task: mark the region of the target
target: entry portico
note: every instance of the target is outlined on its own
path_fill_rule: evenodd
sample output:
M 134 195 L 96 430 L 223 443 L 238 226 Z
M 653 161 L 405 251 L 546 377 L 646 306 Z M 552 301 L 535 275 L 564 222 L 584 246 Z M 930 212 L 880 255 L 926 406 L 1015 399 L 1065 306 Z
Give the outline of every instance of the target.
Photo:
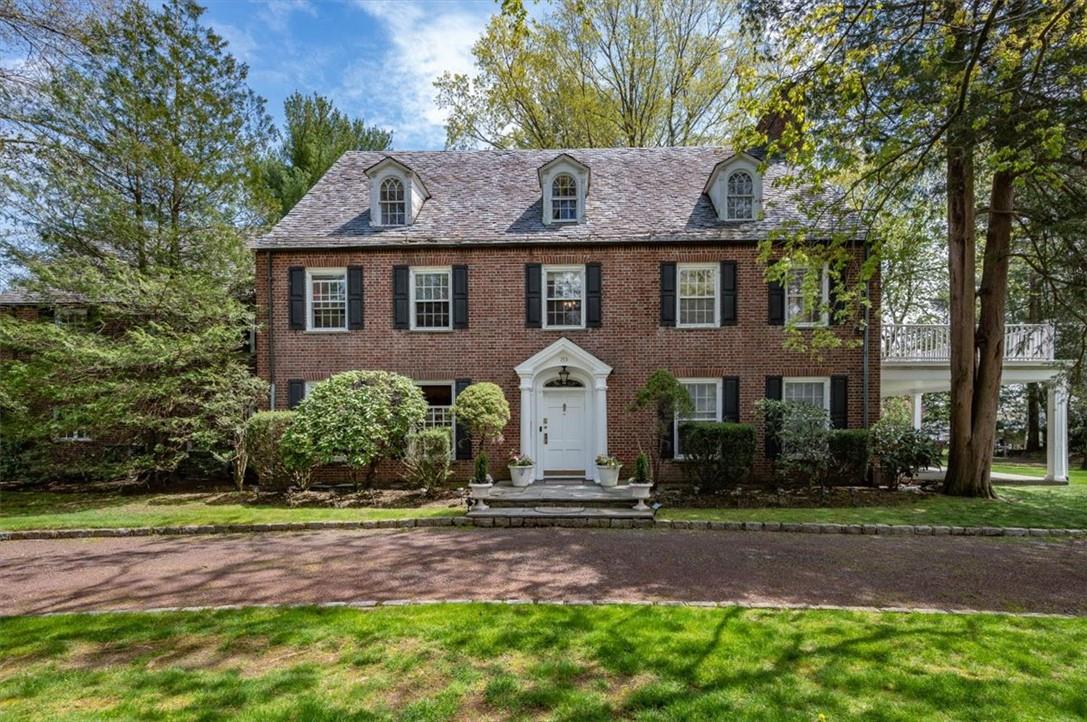
M 596 480 L 597 473 L 594 459 L 599 455 L 607 455 L 607 380 L 613 368 L 564 336 L 514 368 L 520 379 L 520 433 L 521 453 L 535 460 L 535 479 L 541 480 L 547 477 L 575 477 Z

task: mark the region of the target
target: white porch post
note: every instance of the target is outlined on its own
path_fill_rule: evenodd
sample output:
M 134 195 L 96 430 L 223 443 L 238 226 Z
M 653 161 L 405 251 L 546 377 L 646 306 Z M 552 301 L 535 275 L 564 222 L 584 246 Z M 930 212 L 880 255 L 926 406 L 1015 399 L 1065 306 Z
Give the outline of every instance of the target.
M 912 396 L 912 410 L 913 428 L 919 431 L 922 427 L 923 409 L 921 393 L 914 393 Z
M 593 386 L 594 392 L 595 436 L 594 442 L 595 450 L 594 457 L 607 454 L 607 399 L 606 395 L 607 387 L 606 376 L 596 375 Z M 593 479 L 598 482 L 599 471 L 594 463 L 591 467 Z
M 1068 481 L 1068 392 L 1063 383 L 1058 381 L 1048 385 L 1047 406 L 1047 472 L 1046 479 L 1050 481 Z
M 535 461 L 534 477 L 538 479 L 542 478 L 542 460 L 536 458 L 534 424 L 535 415 L 534 404 L 534 392 L 532 379 L 523 377 L 522 376 L 520 386 L 521 395 L 520 400 L 521 407 L 520 412 L 520 446 L 521 454 L 529 456 Z

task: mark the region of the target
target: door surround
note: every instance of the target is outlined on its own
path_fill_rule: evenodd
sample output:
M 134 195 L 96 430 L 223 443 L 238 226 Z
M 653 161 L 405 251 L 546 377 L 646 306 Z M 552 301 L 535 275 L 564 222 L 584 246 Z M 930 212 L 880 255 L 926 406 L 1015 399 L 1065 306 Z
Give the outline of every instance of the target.
M 593 462 L 596 456 L 607 454 L 607 380 L 612 368 L 564 336 L 517 366 L 514 370 L 520 378 L 520 439 L 521 453 L 535 460 L 534 478 L 538 480 L 543 479 L 543 452 L 541 431 L 544 386 L 556 378 L 564 365 L 570 376 L 583 384 L 585 393 L 585 440 L 586 478 L 596 480 L 597 471 Z

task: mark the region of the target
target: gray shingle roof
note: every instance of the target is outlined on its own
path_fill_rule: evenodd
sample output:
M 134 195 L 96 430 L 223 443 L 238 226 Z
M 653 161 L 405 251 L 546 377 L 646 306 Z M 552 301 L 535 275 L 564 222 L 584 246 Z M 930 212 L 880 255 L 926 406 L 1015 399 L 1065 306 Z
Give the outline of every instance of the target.
M 763 177 L 763 220 L 751 222 L 721 222 L 703 188 L 716 164 L 734 155 L 728 148 L 682 147 L 676 148 L 479 151 L 359 151 L 345 153 L 299 203 L 272 230 L 253 244 L 257 248 L 291 248 L 432 245 L 727 241 L 756 241 L 787 220 L 802 221 L 794 191 L 774 186 L 785 170 L 773 164 Z M 415 170 L 431 194 L 411 226 L 393 228 L 370 227 L 369 180 L 364 170 L 388 156 Z M 538 168 L 564 152 L 590 167 L 592 176 L 582 223 L 543 225 Z

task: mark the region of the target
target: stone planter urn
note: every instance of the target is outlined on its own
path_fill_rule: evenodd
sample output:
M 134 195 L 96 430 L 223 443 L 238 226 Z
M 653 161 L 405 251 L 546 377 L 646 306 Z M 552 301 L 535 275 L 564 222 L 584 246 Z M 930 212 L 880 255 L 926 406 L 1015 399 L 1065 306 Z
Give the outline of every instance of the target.
M 520 466 L 511 464 L 509 467 L 512 485 L 515 487 L 527 487 L 533 482 L 534 476 L 534 466 Z
M 604 465 L 597 465 L 598 479 L 598 483 L 603 487 L 614 487 L 617 485 L 621 468 L 620 466 Z

